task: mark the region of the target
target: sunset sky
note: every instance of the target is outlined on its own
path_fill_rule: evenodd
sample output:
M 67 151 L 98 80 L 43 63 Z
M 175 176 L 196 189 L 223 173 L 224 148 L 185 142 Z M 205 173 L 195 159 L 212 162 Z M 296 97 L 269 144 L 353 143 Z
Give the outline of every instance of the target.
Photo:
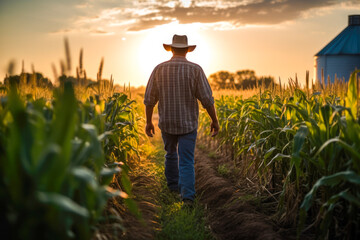
M 299 78 L 303 80 L 307 69 L 313 77 L 313 56 L 347 26 L 348 14 L 360 14 L 360 0 L 341 1 L 337 0 L 225 0 L 221 1 L 199 0 L 184 0 L 180 1 L 152 0 L 135 1 L 117 0 L 0 0 L 0 79 L 4 79 L 10 59 L 16 61 L 16 75 L 21 71 L 21 60 L 25 61 L 25 70 L 30 72 L 33 63 L 35 70 L 54 80 L 51 64 L 55 64 L 59 73 L 60 59 L 65 59 L 64 36 L 69 39 L 72 61 L 73 76 L 78 62 L 80 48 L 84 48 L 84 66 L 89 77 L 95 79 L 101 58 L 104 57 L 104 65 L 103 78 L 110 78 L 111 73 L 117 84 L 129 83 L 133 86 L 145 85 L 152 70 L 157 64 L 170 58 L 171 54 L 163 49 L 162 43 L 171 43 L 173 34 L 187 34 L 190 44 L 198 45 L 195 51 L 188 54 L 188 59 L 201 65 L 207 75 L 220 70 L 234 71 L 245 69 L 254 69 L 258 75 L 268 75 L 285 80 L 298 74 Z

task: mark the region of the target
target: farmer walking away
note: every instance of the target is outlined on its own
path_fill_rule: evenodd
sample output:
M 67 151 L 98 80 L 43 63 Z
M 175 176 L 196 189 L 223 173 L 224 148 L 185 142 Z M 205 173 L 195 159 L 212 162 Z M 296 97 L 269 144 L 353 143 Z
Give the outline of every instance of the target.
M 166 152 L 165 159 L 165 174 L 168 188 L 172 191 L 176 192 L 180 192 L 182 201 L 191 205 L 195 197 L 195 182 L 194 155 L 198 124 L 199 109 L 197 99 L 201 102 L 202 106 L 206 109 L 212 121 L 210 128 L 213 136 L 217 136 L 219 129 L 219 125 L 214 105 L 214 99 L 212 95 L 212 91 L 204 72 L 200 66 L 187 60 L 185 55 L 195 49 L 196 45 L 188 45 L 188 40 L 186 35 L 173 35 L 172 44 L 163 44 L 165 50 L 172 51 L 173 55 L 171 59 L 156 66 L 153 71 L 149 79 L 146 89 L 144 103 L 146 106 L 146 134 L 151 137 L 155 134 L 154 126 L 152 122 L 153 109 L 158 102 L 159 124 Z

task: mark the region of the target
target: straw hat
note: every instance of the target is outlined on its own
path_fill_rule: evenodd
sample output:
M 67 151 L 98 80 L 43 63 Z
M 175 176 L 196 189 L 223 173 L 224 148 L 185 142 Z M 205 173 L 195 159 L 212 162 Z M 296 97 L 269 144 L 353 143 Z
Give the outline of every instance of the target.
M 166 51 L 171 51 L 171 47 L 178 48 L 188 48 L 188 52 L 192 52 L 196 47 L 196 45 L 188 45 L 188 40 L 186 35 L 176 35 L 176 33 L 173 37 L 172 42 L 172 44 L 163 44 L 164 47 Z

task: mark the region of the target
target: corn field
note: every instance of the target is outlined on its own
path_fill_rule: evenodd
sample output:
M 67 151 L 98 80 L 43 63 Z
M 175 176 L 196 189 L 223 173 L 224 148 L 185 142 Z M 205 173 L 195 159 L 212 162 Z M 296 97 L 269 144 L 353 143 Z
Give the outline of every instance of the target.
M 0 218 L 1 228 L 6 239 L 31 239 L 35 237 L 39 239 L 90 239 L 97 230 L 98 223 L 103 217 L 103 211 L 108 199 L 112 197 L 121 197 L 135 214 L 137 209 L 133 201 L 128 197 L 131 193 L 131 184 L 127 176 L 128 171 L 127 160 L 128 155 L 136 155 L 136 149 L 138 141 L 137 115 L 133 107 L 133 103 L 126 94 L 116 93 L 106 99 L 102 99 L 97 95 L 90 95 L 86 101 L 81 101 L 76 98 L 74 84 L 66 81 L 59 87 L 54 89 L 53 99 L 37 98 L 30 94 L 21 94 L 21 86 L 11 85 L 6 90 L 7 94 L 1 97 L 0 112 L 0 206 L 2 214 Z M 115 177 L 121 178 L 122 188 L 113 190 L 109 185 Z
M 313 87 L 312 91 L 308 88 L 301 90 L 293 81 L 287 89 L 282 88 L 280 82 L 280 89 L 270 91 L 260 89 L 260 93 L 247 99 L 237 96 L 222 96 L 215 102 L 221 129 L 217 143 L 218 150 L 231 156 L 234 168 L 245 169 L 244 174 L 251 176 L 255 175 L 259 182 L 277 202 L 276 220 L 284 224 L 297 226 L 299 236 L 309 230 L 315 232 L 319 239 L 338 238 L 356 239 L 360 237 L 360 120 L 359 116 L 357 71 L 350 76 L 346 92 L 342 84 L 336 83 L 327 87 L 323 85 Z M 200 128 L 203 133 L 208 132 L 209 120 L 204 112 L 200 117 Z
M 7 77 L 7 84 L 0 84 L 0 229 L 6 239 L 112 239 L 125 236 L 120 213 L 124 206 L 142 222 L 141 214 L 135 200 L 129 174 L 128 159 L 137 158 L 140 167 L 140 152 L 150 146 L 140 149 L 139 139 L 144 140 L 142 130 L 144 121 L 139 121 L 146 110 L 131 99 L 130 85 L 128 93 L 114 92 L 114 78 L 102 80 L 103 60 L 101 59 L 96 81 L 87 78 L 82 62 L 83 50 L 80 51 L 79 65 L 76 69 L 76 77 L 71 77 L 71 64 L 69 45 L 65 38 L 65 49 L 66 61 L 61 61 L 61 75 L 53 68 L 57 87 L 44 87 L 34 69 L 31 74 L 22 71 L 20 75 Z M 298 239 L 310 232 L 320 239 L 360 239 L 360 135 L 359 88 L 357 75 L 360 71 L 355 71 L 347 82 L 337 80 L 332 84 L 320 83 L 310 86 L 308 72 L 305 89 L 301 89 L 297 79 L 289 81 L 287 88 L 281 84 L 272 84 L 269 89 L 262 88 L 263 84 L 245 92 L 234 91 L 234 96 L 225 91 L 217 94 L 215 104 L 221 129 L 216 139 L 209 137 L 210 120 L 204 109 L 200 115 L 199 128 L 199 138 L 215 149 L 230 159 L 232 166 L 249 180 L 254 182 L 274 200 L 276 210 L 272 217 L 281 226 L 296 228 Z M 218 165 L 218 172 L 223 175 L 232 175 L 226 165 Z M 149 191 L 150 178 L 137 183 Z M 110 223 L 112 232 L 100 228 Z M 121 207 L 111 205 L 120 199 Z M 143 98 L 143 90 L 137 97 Z

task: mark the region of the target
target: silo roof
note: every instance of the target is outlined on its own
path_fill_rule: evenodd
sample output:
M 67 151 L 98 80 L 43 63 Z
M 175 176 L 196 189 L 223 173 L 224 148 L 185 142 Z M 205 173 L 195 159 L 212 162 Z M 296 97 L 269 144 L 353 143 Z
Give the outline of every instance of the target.
M 345 29 L 320 51 L 314 56 L 329 55 L 360 55 L 360 25 L 358 24 L 349 24 Z

